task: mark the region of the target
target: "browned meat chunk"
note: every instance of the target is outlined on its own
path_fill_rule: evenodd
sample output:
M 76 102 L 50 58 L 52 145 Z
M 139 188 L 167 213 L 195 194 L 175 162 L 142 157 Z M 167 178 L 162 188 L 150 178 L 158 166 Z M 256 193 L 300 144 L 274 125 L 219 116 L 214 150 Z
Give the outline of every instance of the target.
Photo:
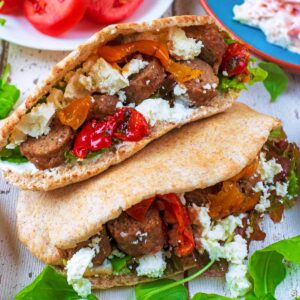
M 114 114 L 116 110 L 116 105 L 118 101 L 118 97 L 114 96 L 106 95 L 94 95 L 90 111 L 88 115 L 88 119 L 97 119 L 101 120 L 105 118 L 106 116 Z
M 97 241 L 99 239 L 98 243 L 100 251 L 96 255 L 92 262 L 95 264 L 100 265 L 104 262 L 105 258 L 109 256 L 111 254 L 112 250 L 110 242 L 109 237 L 107 234 L 106 228 L 104 228 L 98 235 L 94 236 L 88 240 L 80 243 L 74 248 L 65 250 L 59 249 L 59 251 L 63 258 L 67 260 L 71 259 L 74 254 L 82 248 L 87 247 L 91 247 L 89 246 L 93 245 L 93 241 Z
M 154 208 L 150 208 L 143 222 L 137 221 L 128 215 L 129 214 L 124 213 L 118 218 L 108 223 L 108 229 L 112 236 L 116 241 L 119 249 L 128 254 L 135 257 L 157 252 L 163 248 L 165 241 L 165 235 L 163 229 L 163 224 L 161 218 L 160 218 L 158 209 Z
M 73 137 L 74 136 L 73 131 L 70 127 L 63 125 L 56 120 L 50 131 L 47 135 L 39 137 L 38 139 L 29 137 L 25 142 L 21 144 L 20 149 L 21 153 L 38 168 L 42 170 L 59 166 L 65 161 L 64 152 L 70 148 Z
M 219 82 L 218 77 L 214 73 L 210 65 L 203 61 L 199 59 L 195 59 L 189 62 L 183 62 L 184 65 L 188 66 L 193 69 L 197 69 L 203 72 L 199 77 L 188 81 L 184 83 L 184 84 L 188 91 L 187 92 L 192 106 L 199 106 L 207 104 L 217 93 L 216 88 Z
M 163 67 L 160 62 L 156 59 L 151 59 L 146 67 L 137 74 L 133 75 L 129 82 L 129 86 L 125 90 L 126 95 L 129 102 L 133 102 L 137 104 L 141 103 L 145 99 L 149 98 L 152 95 L 159 89 L 163 82 L 165 77 L 165 72 Z
M 226 44 L 222 35 L 219 30 L 215 27 L 211 25 L 205 25 L 203 26 L 192 26 L 185 29 L 187 36 L 195 39 L 203 41 L 204 46 L 201 51 L 200 57 L 212 66 L 216 74 L 222 61 L 222 58 L 227 48 L 227 44 Z

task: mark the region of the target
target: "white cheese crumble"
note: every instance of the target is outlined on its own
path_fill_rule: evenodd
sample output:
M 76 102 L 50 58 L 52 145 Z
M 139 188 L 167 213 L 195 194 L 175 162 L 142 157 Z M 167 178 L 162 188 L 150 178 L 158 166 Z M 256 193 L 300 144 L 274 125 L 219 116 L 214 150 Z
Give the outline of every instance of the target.
M 79 80 L 82 85 L 91 92 L 97 91 L 105 94 L 112 95 L 116 94 L 120 90 L 128 86 L 129 82 L 127 78 L 124 77 L 118 69 L 114 68 L 107 62 L 103 58 L 99 58 L 95 64 L 92 67 L 90 71 L 87 76 L 81 75 Z
M 169 40 L 171 41 L 171 45 L 169 49 L 170 54 L 180 59 L 185 60 L 193 59 L 198 56 L 201 52 L 202 47 L 204 47 L 202 41 L 196 41 L 196 39 L 190 38 L 188 38 L 183 30 L 177 27 L 172 27 L 169 31 Z
M 122 74 L 125 78 L 129 78 L 132 75 L 138 73 L 148 65 L 149 63 L 150 62 L 138 59 L 133 59 L 125 65 L 122 69 Z
M 198 207 L 194 205 L 194 207 L 198 212 L 198 218 L 202 227 L 202 232 L 200 240 L 203 247 L 207 252 L 209 256 L 212 260 L 226 259 L 230 264 L 229 272 L 226 275 L 227 284 L 228 288 L 234 297 L 241 296 L 247 292 L 251 285 L 246 276 L 246 272 L 244 272 L 244 263 L 248 254 L 247 241 L 239 235 L 235 233 L 236 228 L 242 226 L 242 220 L 245 215 L 241 214 L 238 216 L 230 216 L 218 222 L 212 222 L 212 221 L 208 213 L 208 208 L 204 207 Z
M 124 103 L 127 99 L 125 91 L 119 91 L 118 93 L 118 97 L 120 101 L 120 102 Z
M 21 120 L 17 126 L 16 125 L 17 130 L 18 130 L 29 136 L 37 138 L 45 134 L 48 134 L 50 130 L 49 123 L 50 125 L 50 121 L 55 113 L 55 107 L 53 103 L 43 103 L 32 108 L 32 110 L 21 118 Z
M 274 158 L 268 161 L 267 162 L 265 153 L 261 152 L 260 154 L 260 158 L 259 163 L 258 170 L 260 174 L 263 181 L 267 183 L 273 183 L 273 181 L 274 177 L 282 171 L 282 166 L 276 162 L 276 161 Z
M 228 289 L 233 297 L 243 296 L 244 295 L 250 290 L 251 286 L 251 284 L 247 277 L 247 266 L 244 264 L 231 264 L 233 263 L 229 264 L 229 268 L 227 274 L 225 275 L 226 281 L 226 285 Z
M 174 88 L 174 95 L 177 96 L 185 95 L 187 92 L 187 90 L 185 86 L 177 84 Z
M 138 261 L 139 265 L 136 269 L 138 276 L 146 276 L 152 278 L 157 278 L 162 276 L 163 275 L 167 265 L 164 259 L 163 254 L 161 251 L 153 255 L 148 255 L 141 257 Z
M 287 182 L 279 183 L 281 182 L 276 182 L 275 188 L 276 194 L 276 195 L 281 197 L 283 198 L 287 196 L 288 196 L 288 189 L 289 183 Z
M 136 105 L 136 110 L 143 114 L 152 127 L 159 121 L 173 122 L 178 123 L 182 122 L 192 114 L 193 109 L 187 107 L 183 102 L 179 101 L 174 101 L 174 107 L 170 107 L 170 105 L 168 101 L 161 98 L 155 99 L 147 99 L 137 106 Z
M 84 273 L 88 267 L 92 267 L 92 261 L 96 254 L 95 249 L 87 248 L 82 248 L 77 252 L 76 252 L 68 262 L 66 267 L 67 273 L 67 278 L 68 284 L 72 285 L 74 289 L 78 294 L 79 296 L 83 297 L 87 297 L 91 292 L 91 282 L 87 279 L 83 278 Z
M 269 208 L 271 204 L 269 199 L 270 195 L 269 191 L 269 187 L 262 182 L 258 182 L 253 189 L 254 192 L 261 192 L 260 200 L 258 204 L 256 204 L 255 209 L 256 210 L 261 213 L 265 212 L 267 208 Z

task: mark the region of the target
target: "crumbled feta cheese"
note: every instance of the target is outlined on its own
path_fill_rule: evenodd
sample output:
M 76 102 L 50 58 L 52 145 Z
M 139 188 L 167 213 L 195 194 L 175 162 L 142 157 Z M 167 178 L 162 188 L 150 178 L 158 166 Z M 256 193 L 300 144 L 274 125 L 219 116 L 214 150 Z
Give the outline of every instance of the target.
M 69 284 L 73 286 L 74 290 L 78 293 L 79 296 L 83 297 L 87 297 L 91 292 L 91 284 L 88 279 L 82 278 L 85 272 L 88 267 L 92 267 L 92 261 L 96 254 L 94 249 L 88 248 L 82 248 L 77 252 L 76 252 L 68 262 L 66 267 L 67 273 L 67 280 Z
M 121 232 L 120 235 L 123 239 L 124 238 L 128 236 L 128 233 L 126 232 Z
M 177 84 L 174 88 L 174 95 L 177 96 L 185 95 L 187 91 L 187 88 L 186 90 L 185 86 Z
M 20 145 L 22 143 L 26 140 L 26 134 L 19 130 L 20 129 L 15 128 L 11 135 L 9 139 L 9 144 L 6 145 L 6 148 L 9 149 L 13 149 Z
M 76 73 L 71 76 L 67 81 L 68 82 L 64 93 L 64 98 L 68 100 L 72 100 L 82 98 L 89 96 L 90 92 L 88 91 L 86 87 L 92 87 L 92 80 L 87 77 L 84 76 L 85 80 L 84 79 L 81 83 L 81 77 L 83 76 L 83 72 L 82 69 L 80 69 L 76 71 Z
M 231 294 L 231 296 L 236 297 L 243 296 L 250 290 L 251 286 L 251 284 L 247 277 L 247 266 L 244 264 L 233 264 L 231 263 L 225 277 L 226 279 L 226 285 Z
M 258 170 L 260 174 L 263 181 L 269 183 L 273 183 L 273 180 L 275 176 L 281 172 L 282 172 L 282 166 L 276 162 L 276 161 L 274 158 L 268 161 L 267 162 L 265 153 L 261 152 L 260 155 L 259 165 Z
M 289 183 L 287 182 L 279 183 L 281 182 L 276 182 L 275 191 L 276 191 L 276 195 L 281 197 L 283 198 L 287 196 L 288 196 L 288 189 Z
M 139 265 L 136 269 L 138 276 L 146 276 L 152 278 L 157 278 L 162 276 L 163 275 L 167 265 L 164 259 L 162 252 L 160 251 L 153 255 L 148 255 L 141 257 L 138 261 Z
M 175 56 L 177 58 L 185 60 L 193 59 L 198 56 L 201 52 L 201 48 L 204 46 L 201 40 L 197 41 L 195 40 L 197 39 L 189 38 L 188 38 L 183 30 L 177 27 L 172 27 L 169 31 L 169 39 L 171 42 L 171 46 L 169 47 L 169 51 L 171 55 Z
M 228 72 L 224 70 L 222 73 L 223 76 L 227 77 L 228 76 Z
M 203 87 L 203 89 L 207 90 L 211 90 L 212 88 L 211 84 L 210 83 L 206 83 Z
M 211 225 L 211 219 L 208 213 L 208 208 L 204 207 L 200 207 L 199 210 L 198 218 L 200 223 L 202 226 L 203 233 L 201 234 L 204 236 L 206 236 L 210 229 Z M 194 204 L 193 206 L 197 208 L 198 207 Z
M 253 189 L 254 192 L 261 192 L 260 200 L 258 204 L 256 204 L 255 209 L 256 210 L 261 213 L 264 212 L 265 212 L 266 209 L 270 207 L 271 204 L 269 199 L 268 198 L 270 197 L 269 188 L 266 184 L 265 186 L 264 183 L 260 181 L 260 182 L 257 183 Z
M 50 130 L 49 123 L 50 125 L 50 121 L 55 113 L 55 107 L 53 103 L 43 103 L 32 108 L 30 112 L 23 116 L 21 120 L 17 126 L 16 125 L 17 130 L 18 130 L 29 136 L 37 138 L 45 134 L 48 134 Z
M 174 107 L 170 107 L 170 105 L 168 101 L 161 98 L 155 99 L 147 99 L 137 106 L 136 105 L 136 110 L 143 114 L 152 127 L 159 121 L 174 122 L 178 123 L 183 121 L 191 115 L 194 109 L 189 108 L 183 103 L 179 101 L 174 101 Z
M 249 226 L 246 228 L 246 229 L 245 233 L 247 238 L 249 239 L 251 236 L 251 235 L 254 231 L 253 227 Z
M 149 85 L 151 81 L 149 80 L 147 80 L 146 83 L 146 85 Z
M 79 80 L 82 85 L 84 85 L 87 90 L 91 92 L 95 92 L 96 91 L 107 94 L 112 95 L 116 94 L 118 91 L 128 86 L 129 82 L 127 78 L 124 77 L 118 69 L 114 68 L 107 62 L 103 58 L 99 58 L 93 66 L 87 76 L 81 74 Z
M 122 74 L 125 78 L 129 78 L 132 75 L 138 73 L 148 65 L 149 63 L 150 62 L 138 59 L 133 59 L 125 65 L 122 69 Z
M 125 91 L 120 91 L 119 90 L 118 95 L 120 102 L 124 103 L 127 99 Z

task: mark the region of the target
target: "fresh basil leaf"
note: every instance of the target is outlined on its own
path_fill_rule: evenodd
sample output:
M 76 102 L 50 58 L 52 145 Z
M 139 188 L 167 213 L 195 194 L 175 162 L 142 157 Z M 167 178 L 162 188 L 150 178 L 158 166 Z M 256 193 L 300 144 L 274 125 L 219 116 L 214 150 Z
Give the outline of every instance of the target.
M 277 65 L 273 63 L 267 62 L 261 62 L 260 61 L 259 66 L 260 67 L 268 73 L 268 77 L 264 80 L 264 85 L 266 89 L 269 93 L 271 97 L 271 102 L 275 102 L 278 97 L 279 96 L 286 90 L 288 83 L 288 78 L 284 71 Z
M 250 71 L 250 76 L 251 78 L 249 82 L 246 83 L 249 84 L 251 86 L 257 82 L 264 82 L 268 76 L 268 73 L 266 71 L 259 67 L 251 68 L 253 67 L 248 67 L 249 73 Z
M 135 292 L 137 300 L 157 300 L 159 299 L 184 300 L 188 298 L 183 289 L 184 288 L 183 284 L 194 279 L 195 278 L 201 275 L 211 267 L 214 263 L 214 261 L 210 261 L 209 263 L 199 270 L 190 276 L 177 281 L 166 279 L 158 280 L 154 282 L 150 283 L 140 284 L 135 288 Z M 173 298 L 169 298 L 171 294 Z
M 282 282 L 286 275 L 286 269 L 283 263 L 283 259 L 300 264 L 300 236 L 280 241 L 269 246 L 261 250 L 256 251 L 250 258 L 248 266 L 248 272 L 252 279 L 254 288 L 254 293 L 256 297 L 264 299 L 266 299 L 262 297 L 274 297 L 275 290 L 279 283 Z
M 16 86 L 8 84 L 7 82 L 7 78 L 9 73 L 10 67 L 9 63 L 6 67 L 0 80 L 0 120 L 6 118 L 9 114 L 13 108 L 20 96 L 20 92 L 18 88 Z
M 0 152 L 0 161 L 5 161 L 18 164 L 28 162 L 28 159 L 21 154 L 19 147 L 14 148 L 16 149 L 11 149 L 3 148 Z
M 226 92 L 230 89 L 241 90 L 247 90 L 247 89 L 244 83 L 238 80 L 237 78 L 233 77 L 228 77 L 221 75 L 219 75 L 219 79 L 220 81 L 218 87 L 219 90 Z
M 185 286 L 180 284 L 175 287 L 174 288 L 165 290 L 158 293 L 154 292 L 159 289 L 159 288 L 167 286 L 167 285 L 176 283 L 176 281 L 171 279 L 162 279 L 157 281 L 156 281 L 138 285 L 135 289 L 135 293 L 136 297 L 137 300 L 166 300 L 164 299 L 173 300 L 186 300 L 188 297 L 188 292 Z
M 194 295 L 191 300 L 205 300 L 209 299 L 214 300 L 233 300 L 235 299 L 231 298 L 228 297 L 215 294 L 198 293 Z
M 42 272 L 31 284 L 26 287 L 15 296 L 14 300 L 52 300 L 56 299 L 63 300 L 77 300 L 82 299 L 73 289 L 67 282 L 66 277 L 61 274 L 57 273 L 51 266 L 46 266 Z M 94 295 L 90 295 L 86 298 L 89 300 L 97 300 L 98 298 Z

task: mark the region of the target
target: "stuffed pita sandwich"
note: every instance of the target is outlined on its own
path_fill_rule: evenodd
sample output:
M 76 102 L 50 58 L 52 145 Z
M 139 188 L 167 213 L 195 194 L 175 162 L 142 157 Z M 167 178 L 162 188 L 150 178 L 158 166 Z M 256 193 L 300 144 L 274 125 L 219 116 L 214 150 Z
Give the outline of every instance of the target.
M 112 25 L 103 29 L 85 43 L 81 45 L 54 67 L 48 77 L 4 123 L 0 129 L 0 166 L 7 180 L 22 189 L 39 190 L 50 190 L 87 179 L 128 158 L 154 140 L 175 128 L 187 123 L 210 116 L 223 111 L 232 105 L 238 94 L 236 90 L 227 85 L 220 87 L 219 74 L 230 75 L 235 84 L 242 84 L 249 76 L 246 69 L 249 62 L 249 53 L 247 49 L 239 49 L 243 52 L 226 53 L 230 45 L 225 42 L 229 37 L 227 33 L 218 27 L 210 17 L 182 16 L 157 20 L 150 22 Z M 232 64 L 230 59 L 242 65 L 236 69 Z M 227 58 L 223 67 L 223 57 Z M 237 48 L 244 47 L 237 43 Z M 229 65 L 231 70 L 226 71 Z
M 213 269 L 213 274 L 223 275 L 235 267 L 244 270 L 238 280 L 246 291 L 250 284 L 246 276 L 245 260 L 247 256 L 247 246 L 251 240 L 259 240 L 265 237 L 258 224 L 264 213 L 269 213 L 275 222 L 280 221 L 284 207 L 292 204 L 297 192 L 297 173 L 300 169 L 300 155 L 297 146 L 288 142 L 278 120 L 254 111 L 243 104 L 235 104 L 225 112 L 204 120 L 192 123 L 170 133 L 150 145 L 132 158 L 96 177 L 69 187 L 49 192 L 21 191 L 17 207 L 17 227 L 20 240 L 35 256 L 45 263 L 56 266 L 60 270 L 66 272 L 69 283 L 84 297 L 89 293 L 90 281 L 94 288 L 104 289 L 119 286 L 126 286 L 173 275 L 194 267 L 202 266 L 210 258 L 218 261 Z

